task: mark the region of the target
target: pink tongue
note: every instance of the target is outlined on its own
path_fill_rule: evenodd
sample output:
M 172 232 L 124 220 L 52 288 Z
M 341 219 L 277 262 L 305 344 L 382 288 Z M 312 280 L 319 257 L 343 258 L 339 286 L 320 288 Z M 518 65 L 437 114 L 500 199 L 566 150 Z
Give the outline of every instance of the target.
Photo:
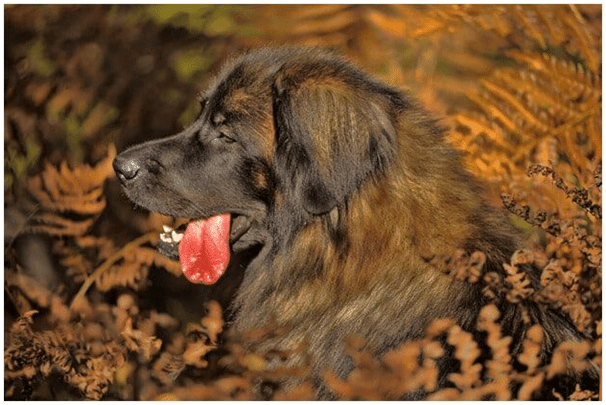
M 199 220 L 189 223 L 180 243 L 179 248 L 180 260 L 183 272 L 189 281 L 196 283 L 212 284 L 216 282 L 220 276 L 224 273 L 228 265 L 230 257 L 229 241 L 230 227 L 230 214 L 217 215 L 205 220 Z

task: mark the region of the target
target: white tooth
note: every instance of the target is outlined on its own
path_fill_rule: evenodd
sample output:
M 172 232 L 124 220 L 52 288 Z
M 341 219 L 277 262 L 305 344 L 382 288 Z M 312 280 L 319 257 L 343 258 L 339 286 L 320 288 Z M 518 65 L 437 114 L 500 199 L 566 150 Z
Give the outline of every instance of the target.
M 171 234 L 172 238 L 174 242 L 180 242 L 183 236 L 184 235 L 173 230 Z
M 170 233 L 173 229 L 170 227 L 166 225 L 163 225 L 163 229 L 165 233 Z
M 168 243 L 172 243 L 173 241 L 171 237 L 166 235 L 166 234 L 161 233 L 160 235 L 160 239 L 164 242 Z

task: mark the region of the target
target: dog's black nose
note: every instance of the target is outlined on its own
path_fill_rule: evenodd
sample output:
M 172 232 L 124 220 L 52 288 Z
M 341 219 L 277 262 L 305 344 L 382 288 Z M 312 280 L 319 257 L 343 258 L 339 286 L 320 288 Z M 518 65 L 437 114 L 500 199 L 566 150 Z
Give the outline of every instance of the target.
M 113 163 L 113 167 L 118 177 L 122 184 L 126 184 L 126 183 L 135 179 L 137 175 L 141 170 L 141 166 L 137 160 L 119 155 L 114 159 Z

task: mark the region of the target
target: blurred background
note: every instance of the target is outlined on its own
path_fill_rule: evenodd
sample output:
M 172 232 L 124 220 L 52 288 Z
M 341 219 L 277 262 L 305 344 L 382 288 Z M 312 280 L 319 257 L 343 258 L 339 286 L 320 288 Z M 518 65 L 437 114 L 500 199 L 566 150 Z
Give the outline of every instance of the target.
M 485 181 L 490 201 L 501 206 L 501 193 L 508 193 L 518 200 L 523 215 L 512 215 L 512 221 L 528 233 L 529 243 L 544 250 L 551 246 L 544 228 L 522 211 L 524 206 L 570 219 L 585 215 L 592 209 L 581 209 L 547 179 L 531 180 L 527 175 L 528 166 L 539 163 L 555 169 L 565 183 L 587 189 L 588 200 L 601 201 L 601 5 L 333 5 L 89 5 L 5 5 L 4 101 L 5 327 L 30 310 L 41 310 L 39 329 L 74 319 L 74 298 L 79 292 L 90 305 L 106 305 L 109 313 L 130 297 L 137 300 L 137 308 L 170 314 L 181 325 L 198 321 L 203 303 L 215 298 L 225 306 L 227 285 L 214 289 L 187 284 L 176 266 L 155 254 L 153 238 L 138 241 L 132 249 L 123 250 L 128 243 L 173 220 L 132 207 L 122 193 L 110 167 L 113 156 L 130 145 L 175 133 L 196 117 L 199 107 L 195 98 L 227 58 L 256 47 L 289 44 L 320 46 L 334 50 L 392 85 L 411 90 L 447 129 L 448 140 L 465 153 L 465 162 L 471 172 Z M 588 309 L 587 328 L 593 330 L 599 316 L 590 311 L 602 305 L 596 291 L 588 288 L 594 306 Z M 600 224 L 590 215 L 584 227 L 601 240 Z M 133 390 L 113 394 L 117 398 L 137 396 Z M 18 383 L 10 394 L 19 399 L 23 388 Z M 43 388 L 38 399 L 50 395 Z

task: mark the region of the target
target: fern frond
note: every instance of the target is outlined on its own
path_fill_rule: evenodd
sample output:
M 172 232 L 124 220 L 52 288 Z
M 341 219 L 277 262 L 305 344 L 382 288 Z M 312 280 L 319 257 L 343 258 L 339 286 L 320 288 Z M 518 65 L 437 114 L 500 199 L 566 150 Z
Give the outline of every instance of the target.
M 505 281 L 512 287 L 508 292 L 506 297 L 508 301 L 515 304 L 527 299 L 534 293 L 534 289 L 532 288 L 531 283 L 526 274 L 516 265 L 504 263 L 503 266 L 507 274 Z
M 487 94 L 479 93 L 480 94 L 471 93 L 467 95 L 469 99 L 477 105 L 482 107 L 488 114 L 485 114 L 491 122 L 501 124 L 507 132 L 515 132 L 517 129 L 516 123 L 512 120 L 510 116 L 503 111 L 503 109 L 498 100 L 488 97 Z M 507 143 L 504 139 L 502 143 Z
M 107 291 L 118 286 L 128 287 L 139 289 L 142 281 L 146 280 L 149 270 L 152 265 L 156 265 L 164 268 L 175 276 L 181 276 L 182 272 L 181 267 L 179 262 L 168 259 L 160 253 L 154 248 L 150 248 L 138 246 L 125 253 L 121 264 L 114 265 L 107 269 L 96 281 L 97 288 L 101 291 Z
M 51 310 L 51 319 L 65 321 L 70 318 L 70 311 L 60 297 L 43 286 L 35 279 L 24 274 L 17 273 L 8 275 L 7 274 L 6 281 L 7 286 L 13 286 L 17 288 L 31 301 L 40 307 Z
M 512 50 L 505 53 L 511 58 L 530 67 L 533 72 L 550 81 L 554 79 L 560 80 L 565 82 L 557 86 L 558 89 L 569 93 L 569 97 L 573 99 L 581 97 L 595 99 L 599 94 L 598 90 L 601 88 L 600 78 L 590 70 L 583 68 L 580 64 L 559 59 L 552 55 L 525 52 L 517 50 Z
M 96 280 L 96 288 L 100 291 L 106 292 L 117 287 L 126 287 L 131 288 L 134 290 L 141 290 L 141 283 L 147 279 L 149 272 L 149 266 L 132 260 L 125 260 L 125 262 L 119 265 L 115 265 L 111 267 L 98 278 Z
M 133 320 L 129 317 L 124 328 L 120 334 L 123 339 L 128 350 L 138 354 L 142 359 L 143 361 L 147 362 L 159 351 L 163 341 L 139 329 L 133 328 Z
M 291 21 L 291 29 L 288 34 L 294 39 L 302 40 L 305 42 L 321 42 L 316 39 L 329 37 L 345 30 L 359 19 L 350 5 L 335 5 L 288 5 L 280 7 L 278 15 L 276 15 L 276 8 L 259 9 L 261 14 L 266 16 L 266 30 L 271 33 L 279 34 L 283 34 L 282 24 L 285 18 Z
M 512 145 L 505 141 L 506 136 L 498 126 L 487 122 L 485 120 L 482 116 L 473 116 L 469 112 L 465 113 L 460 113 L 454 116 L 454 120 L 458 123 L 457 124 L 469 129 L 474 136 L 470 138 L 466 137 L 461 137 L 459 142 L 454 143 L 463 150 L 470 150 L 474 147 L 469 141 L 473 139 L 478 139 L 478 137 L 483 136 L 493 143 L 495 147 L 509 149 Z M 502 117 L 506 120 L 508 118 Z
M 402 6 L 394 5 L 386 5 L 385 7 L 379 8 L 373 8 L 368 11 L 367 17 L 368 21 L 376 27 L 379 27 L 385 33 L 396 38 L 403 39 L 407 37 L 408 33 L 408 22 L 406 18 L 403 18 L 401 11 Z
M 547 41 L 545 37 L 541 31 L 537 26 L 537 20 L 532 21 L 531 19 L 537 16 L 531 16 L 529 11 L 531 11 L 520 5 L 516 5 L 513 9 L 513 14 L 518 21 L 521 22 L 524 29 L 529 37 L 537 41 L 537 42 L 542 49 L 547 48 Z
M 512 338 L 509 336 L 503 336 L 500 323 L 497 321 L 501 315 L 495 304 L 490 304 L 483 307 L 480 312 L 478 319 L 478 329 L 487 332 L 487 342 L 492 352 L 492 360 L 487 361 L 486 366 L 488 376 L 494 380 L 505 378 L 507 382 L 505 386 L 509 386 L 509 378 L 506 377 L 512 369 L 511 360 L 511 356 L 509 352 L 509 348 Z M 496 398 L 501 400 L 505 400 L 510 398 Z M 509 394 L 508 390 L 505 391 Z
M 544 339 L 544 332 L 540 325 L 534 325 L 529 328 L 522 343 L 522 352 L 517 357 L 518 361 L 528 367 L 526 374 L 533 375 L 540 365 L 541 361 L 540 355 L 542 342 Z
M 55 236 L 77 236 L 86 234 L 94 223 L 96 219 L 94 218 L 74 220 L 59 216 L 53 213 L 40 213 L 42 214 L 35 215 L 33 219 L 37 221 L 37 224 L 33 224 L 25 227 L 25 231 L 31 233 L 44 233 Z
M 539 165 L 533 165 L 528 172 L 530 176 L 540 174 L 547 177 L 550 177 L 556 186 L 565 192 L 568 198 L 569 198 L 581 208 L 598 219 L 601 219 L 601 206 L 595 203 L 590 199 L 588 190 L 582 187 L 571 187 L 551 168 Z
M 566 38 L 565 31 L 561 29 L 557 21 L 552 14 L 546 12 L 545 6 L 540 5 L 534 5 L 530 6 L 526 6 L 526 8 L 532 8 L 535 14 L 538 21 L 536 22 L 543 27 L 545 31 L 550 43 L 559 44 L 563 42 Z
M 303 11 L 299 16 L 299 23 L 292 27 L 292 33 L 296 35 L 305 36 L 319 36 L 344 30 L 352 24 L 356 19 L 355 11 L 351 10 L 350 8 L 339 5 L 337 7 L 329 5 L 318 5 L 315 10 Z
M 569 26 L 574 33 L 572 37 L 576 45 L 575 47 L 583 57 L 592 71 L 597 72 L 601 63 L 601 59 L 599 50 L 599 46 L 594 39 L 586 22 L 579 12 L 575 5 L 568 5 L 573 15 L 566 15 L 564 19 L 564 23 Z
M 521 97 L 517 90 L 512 87 L 507 83 L 498 83 L 496 77 L 492 79 L 485 79 L 481 80 L 481 84 L 484 89 L 489 92 L 492 96 L 501 101 L 510 109 L 510 114 L 518 117 L 521 119 L 520 123 L 524 126 L 540 132 L 545 132 L 549 130 L 550 124 L 536 109 L 532 108 L 532 105 Z
M 596 167 L 592 162 L 601 157 L 601 80 L 582 66 L 550 56 L 528 52 L 512 51 L 507 55 L 527 66 L 497 69 L 490 77 L 481 80 L 481 91 L 468 94 L 468 98 L 473 101 L 484 118 L 469 119 L 470 113 L 461 114 L 454 119 L 460 126 L 452 137 L 459 144 L 473 147 L 466 150 L 472 155 L 466 160 L 475 164 L 477 173 L 486 178 L 494 178 L 494 170 L 488 170 L 492 160 L 513 162 L 512 179 L 523 177 L 528 166 L 534 164 L 558 165 L 564 161 L 569 162 L 568 173 L 582 180 L 586 168 Z M 485 150 L 475 147 L 481 137 L 488 138 L 491 142 Z
M 524 95 L 528 104 L 533 105 L 548 111 L 553 117 L 554 123 L 552 124 L 556 126 L 561 122 L 572 119 L 578 119 L 581 115 L 573 102 L 560 91 L 559 87 L 553 86 L 552 82 L 548 83 L 546 80 L 527 70 L 520 69 L 518 70 L 499 70 L 494 73 L 495 79 L 502 83 L 508 83 L 510 87 L 515 88 L 518 93 Z
M 36 213 L 32 219 L 34 223 L 25 227 L 25 232 L 46 233 L 51 235 L 72 236 L 82 236 L 87 232 L 106 206 L 103 185 L 106 179 L 113 175 L 112 162 L 116 154 L 115 146 L 111 145 L 106 158 L 93 167 L 86 165 L 80 165 L 70 169 L 66 162 L 62 163 L 58 169 L 51 165 L 47 165 L 44 171 L 39 175 L 32 178 L 28 181 L 27 188 L 30 194 L 36 202 Z
M 83 299 L 90 286 L 103 276 L 115 263 L 131 254 L 132 250 L 136 250 L 146 243 L 153 242 L 151 243 L 157 242 L 159 237 L 157 232 L 150 232 L 130 242 L 110 257 L 100 266 L 91 273 L 85 281 L 76 295 L 73 299 L 70 307 L 73 308 L 77 307 L 79 301 Z
M 94 282 L 100 291 L 107 291 L 118 286 L 139 289 L 141 285 L 147 278 L 150 267 L 156 265 L 165 269 L 177 277 L 182 275 L 180 263 L 166 258 L 154 248 L 144 247 L 145 244 L 156 245 L 159 236 L 155 230 L 135 239 L 107 258 L 104 263 L 87 276 L 80 289 L 72 301 L 71 305 L 72 309 L 77 306 Z

